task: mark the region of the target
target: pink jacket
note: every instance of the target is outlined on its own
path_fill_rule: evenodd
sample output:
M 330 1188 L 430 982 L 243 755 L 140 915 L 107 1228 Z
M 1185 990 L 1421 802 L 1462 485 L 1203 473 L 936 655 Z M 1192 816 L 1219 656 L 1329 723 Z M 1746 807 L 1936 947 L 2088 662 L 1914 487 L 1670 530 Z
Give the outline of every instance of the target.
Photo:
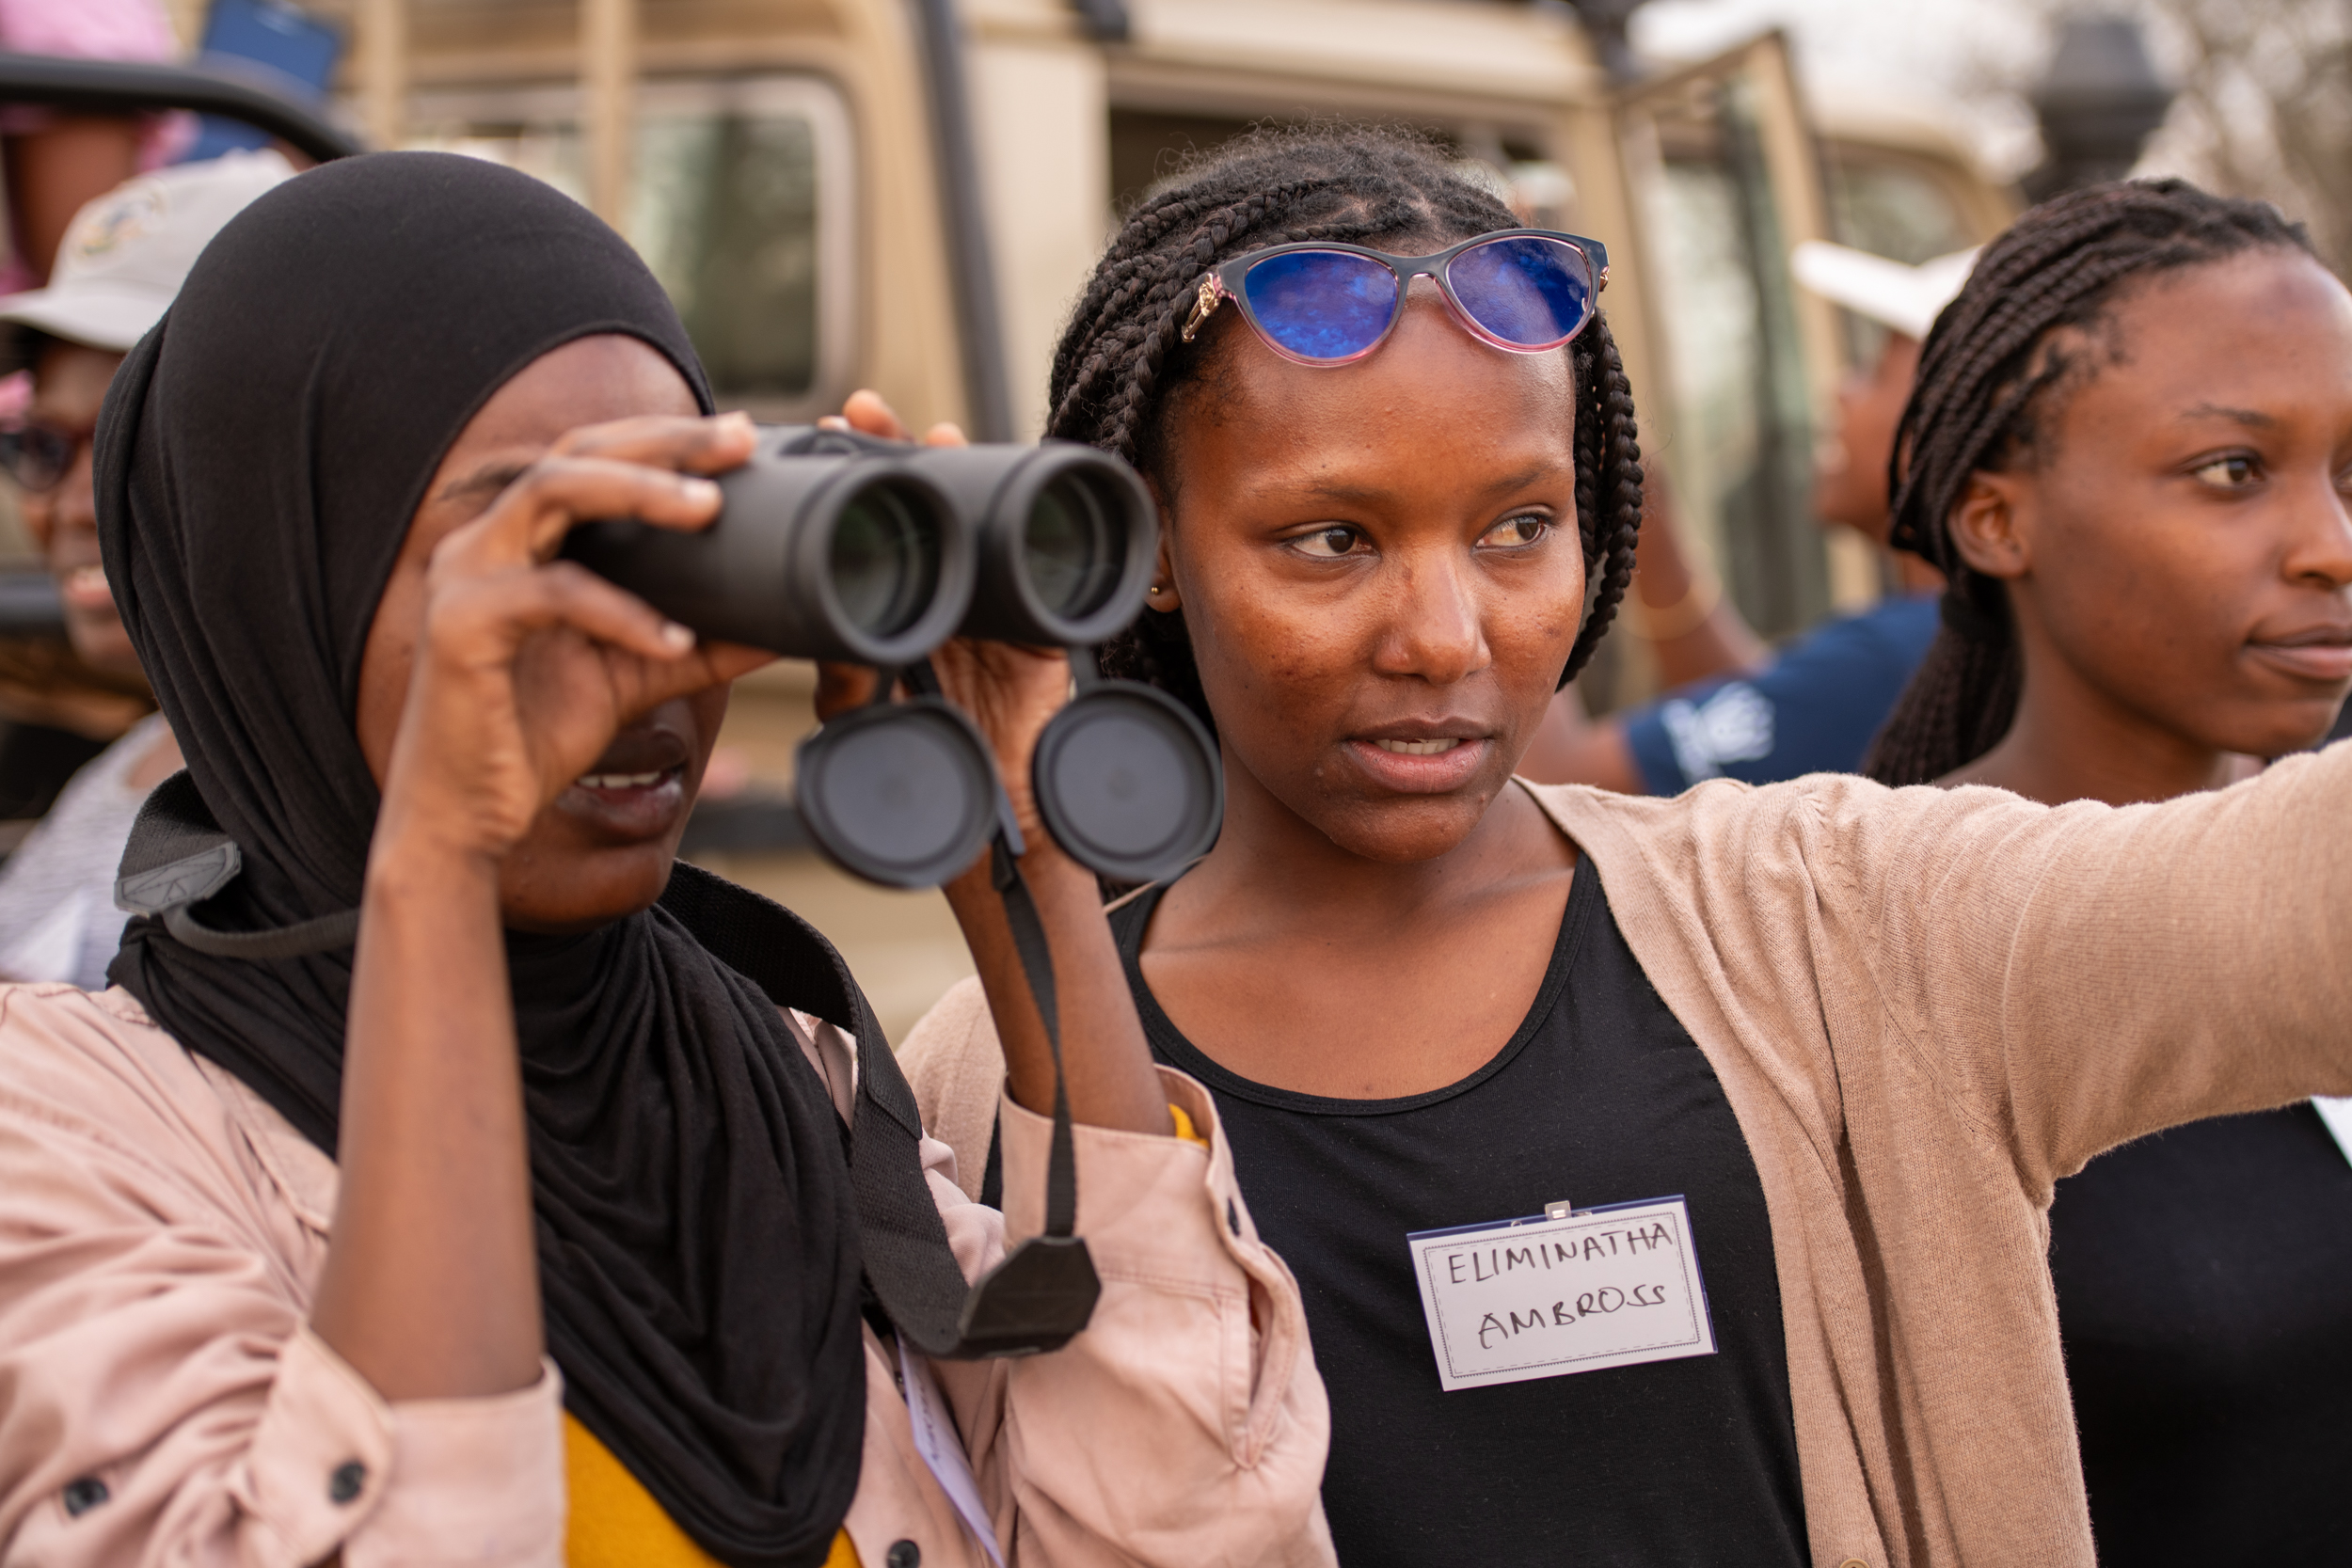
M 340 1551 L 345 1565 L 562 1563 L 565 1515 L 559 1379 L 551 1364 L 534 1387 L 494 1399 L 388 1404 L 304 1324 L 326 1252 L 338 1180 L 334 1164 L 235 1078 L 185 1052 L 127 995 L 46 984 L 0 987 L 0 1564 L 316 1564 Z M 1017 1564 L 1327 1564 L 1333 1560 L 1318 1497 L 1329 1419 L 1290 1273 L 1256 1238 L 1204 1090 L 1165 1069 L 1167 1091 L 1211 1145 L 1079 1128 L 1080 1218 L 1104 1288 L 1090 1328 L 1063 1352 L 1016 1362 L 935 1363 L 1007 1562 Z M 845 1528 L 869 1566 L 911 1540 L 927 1568 L 980 1568 L 986 1559 L 917 1452 L 892 1354 L 869 1329 L 864 1471 Z M 926 1140 L 926 1169 L 960 1261 L 974 1275 L 1035 1228 L 1050 1124 L 1007 1102 L 1003 1149 L 1009 1218 L 962 1196 L 946 1146 Z M 841 1092 L 842 1043 L 825 1027 L 809 1045 Z

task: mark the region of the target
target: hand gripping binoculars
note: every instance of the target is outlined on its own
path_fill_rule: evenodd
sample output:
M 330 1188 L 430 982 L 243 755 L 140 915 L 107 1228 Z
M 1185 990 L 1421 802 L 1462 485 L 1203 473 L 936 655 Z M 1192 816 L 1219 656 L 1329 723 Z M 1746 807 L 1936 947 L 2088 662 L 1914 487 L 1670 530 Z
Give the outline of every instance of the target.
M 924 448 L 805 426 L 763 428 L 748 463 L 720 477 L 723 511 L 707 530 L 688 535 L 628 520 L 588 522 L 571 530 L 563 551 L 707 638 L 753 644 L 782 656 L 865 663 L 882 673 L 873 702 L 821 727 L 798 750 L 797 806 L 815 843 L 846 870 L 882 885 L 934 886 L 969 866 L 1000 827 L 1010 828 L 983 738 L 968 718 L 939 695 L 926 656 L 953 635 L 1070 649 L 1077 691 L 1039 737 L 1030 782 L 1049 832 L 1075 861 L 1122 882 L 1161 879 L 1208 849 L 1222 819 L 1222 780 L 1214 746 L 1196 717 L 1157 689 L 1100 676 L 1092 651 L 1140 612 L 1156 557 L 1157 510 L 1138 475 L 1115 456 L 1076 443 Z M 914 696 L 894 697 L 901 673 Z

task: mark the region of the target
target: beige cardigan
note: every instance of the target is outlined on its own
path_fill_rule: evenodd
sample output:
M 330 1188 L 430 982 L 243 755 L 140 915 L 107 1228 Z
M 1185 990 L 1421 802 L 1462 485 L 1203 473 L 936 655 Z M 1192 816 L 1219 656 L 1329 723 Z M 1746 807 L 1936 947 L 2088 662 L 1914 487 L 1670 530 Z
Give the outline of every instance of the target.
M 2166 1125 L 2352 1089 L 2352 742 L 2227 790 L 2153 806 L 2043 808 L 1991 789 L 1889 791 L 1858 778 L 1822 775 L 1764 789 L 1715 781 L 1670 800 L 1619 796 L 1575 785 L 1530 789 L 1598 872 L 1630 949 L 1721 1078 L 1756 1163 L 1771 1212 L 1811 1550 L 1818 1565 L 2085 1565 L 2094 1560 L 2045 1250 L 2051 1186 L 2099 1151 Z M 968 990 L 946 998 L 901 1053 L 930 1128 L 977 1171 L 1001 1071 L 985 1008 Z

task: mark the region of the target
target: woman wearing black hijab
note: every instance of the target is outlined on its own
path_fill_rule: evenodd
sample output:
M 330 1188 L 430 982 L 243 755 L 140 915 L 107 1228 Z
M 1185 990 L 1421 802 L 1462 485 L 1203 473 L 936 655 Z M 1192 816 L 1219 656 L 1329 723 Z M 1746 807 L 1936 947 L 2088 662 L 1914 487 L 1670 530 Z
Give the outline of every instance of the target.
M 464 158 L 395 153 L 332 166 L 288 183 L 230 225 L 116 381 L 100 437 L 99 498 L 109 579 L 190 766 L 151 798 L 123 863 L 133 922 L 103 996 L 51 986 L 0 990 L 0 1560 L 777 1563 L 1327 1561 L 1316 1496 L 1327 1422 L 1287 1272 L 1254 1238 L 1199 1086 L 1151 1067 L 1124 988 L 1063 988 L 1085 1226 L 1104 1286 L 1091 1325 L 1064 1350 L 1020 1363 L 929 1360 L 963 1282 L 1003 1255 L 1005 1222 L 957 1195 L 862 1001 L 828 946 L 787 913 L 672 860 L 733 678 L 763 656 L 695 640 L 621 590 L 552 557 L 573 520 L 620 515 L 693 530 L 718 508 L 707 479 L 749 454 L 749 424 L 717 418 L 686 336 L 650 275 L 610 230 L 534 181 Z M 1053 1077 L 1041 1029 L 984 865 L 949 890 L 1010 1041 L 1006 1185 L 1019 1201 L 1042 1186 Z M 1058 658 L 996 647 L 948 657 L 948 681 L 1007 763 L 1024 757 L 1068 680 Z M 1034 851 L 1023 864 L 1057 955 L 1104 941 L 1090 878 L 1057 854 L 1016 787 Z

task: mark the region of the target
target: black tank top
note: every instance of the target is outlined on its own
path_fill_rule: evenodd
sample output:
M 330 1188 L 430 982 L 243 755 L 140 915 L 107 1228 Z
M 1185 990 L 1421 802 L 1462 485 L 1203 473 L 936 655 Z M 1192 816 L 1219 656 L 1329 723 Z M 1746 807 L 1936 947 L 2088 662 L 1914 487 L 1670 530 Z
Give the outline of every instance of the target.
M 2352 1561 L 2352 1524 L 2344 1504 L 2352 1478 L 2352 1166 L 2311 1105 L 2179 1126 L 2103 1155 L 2058 1186 L 2051 1215 L 2053 1274 L 2100 1561 L 2134 1568 L 2233 1562 L 2298 1565 Z
M 1153 1054 L 1208 1086 L 1261 1233 L 1296 1274 L 1334 1425 L 1323 1497 L 1344 1568 L 1430 1568 L 1438 1564 L 1803 1564 L 1807 1554 L 1773 1250 L 1763 1193 L 1743 1136 L 1710 1065 L 1650 985 L 1619 931 L 1589 861 L 1577 869 L 1552 958 L 1533 1007 L 1501 1053 L 1459 1083 L 1417 1096 L 1374 1101 L 1327 1099 L 1263 1086 L 1222 1069 L 1183 1037 L 1153 1000 L 1137 963 L 1141 939 L 1163 888 L 1150 891 L 1111 917 Z M 1406 1240 L 1406 1233 L 1524 1217 L 1563 1197 L 1581 1208 L 1685 1195 L 1718 1353 L 1456 1392 L 1442 1391 Z

